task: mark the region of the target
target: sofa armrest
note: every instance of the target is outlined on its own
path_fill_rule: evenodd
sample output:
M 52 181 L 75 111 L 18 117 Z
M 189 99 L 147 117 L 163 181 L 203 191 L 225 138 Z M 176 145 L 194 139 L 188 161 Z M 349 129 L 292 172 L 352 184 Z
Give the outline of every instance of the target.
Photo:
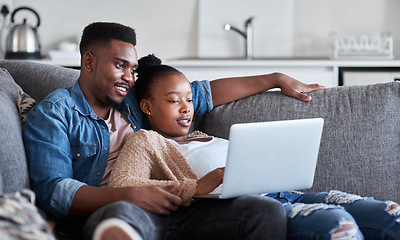
M 232 123 L 269 121 L 321 117 L 325 119 L 314 187 L 310 190 L 323 191 L 335 189 L 383 199 L 390 199 L 400 201 L 400 194 L 398 190 L 398 174 L 400 167 L 400 82 L 395 82 L 363 86 L 351 86 L 330 88 L 309 93 L 312 97 L 312 102 L 304 102 L 285 96 L 279 92 L 266 92 L 217 107 L 213 111 L 197 118 L 195 128 L 212 135 L 227 138 L 229 133 L 229 128 Z

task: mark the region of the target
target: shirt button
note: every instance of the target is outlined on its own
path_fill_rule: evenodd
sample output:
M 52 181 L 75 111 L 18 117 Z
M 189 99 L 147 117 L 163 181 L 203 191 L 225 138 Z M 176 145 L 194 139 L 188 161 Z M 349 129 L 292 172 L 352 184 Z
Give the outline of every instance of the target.
M 101 173 L 99 172 L 97 172 L 97 175 L 101 175 Z
M 105 147 L 102 149 L 106 151 L 107 149 L 107 147 Z
M 80 156 L 79 152 L 76 156 L 79 158 Z
M 136 129 L 136 126 L 133 126 L 134 129 Z

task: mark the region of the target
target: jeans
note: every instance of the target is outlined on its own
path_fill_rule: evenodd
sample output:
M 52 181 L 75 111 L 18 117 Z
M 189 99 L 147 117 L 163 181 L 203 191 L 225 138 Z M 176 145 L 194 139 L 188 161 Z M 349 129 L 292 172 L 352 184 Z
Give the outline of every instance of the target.
M 267 194 L 267 196 L 274 198 L 283 203 L 288 217 L 288 239 L 331 239 L 332 234 L 344 224 L 354 224 L 358 229 L 347 232 L 343 239 L 393 239 L 400 240 L 400 207 L 396 207 L 396 203 L 389 201 L 384 202 L 375 200 L 372 198 L 364 198 L 359 196 L 336 191 L 332 191 L 328 193 L 315 193 L 295 194 L 290 192 L 286 192 Z M 394 205 L 395 208 L 391 210 Z
M 122 201 L 113 203 L 102 208 L 93 213 L 85 222 L 82 229 L 77 229 L 77 231 L 83 230 L 84 235 L 84 239 L 90 240 L 97 225 L 102 221 L 109 218 L 119 218 L 129 223 L 145 240 L 160 239 L 189 239 L 193 240 L 200 239 L 227 239 L 231 240 L 236 239 L 286 239 L 286 215 L 282 204 L 273 199 L 262 196 L 246 196 L 228 200 L 214 200 L 208 199 L 195 201 L 188 207 L 181 207 L 175 212 L 168 216 L 155 215 L 148 212 L 131 203 Z M 64 223 L 64 229 L 73 229 Z

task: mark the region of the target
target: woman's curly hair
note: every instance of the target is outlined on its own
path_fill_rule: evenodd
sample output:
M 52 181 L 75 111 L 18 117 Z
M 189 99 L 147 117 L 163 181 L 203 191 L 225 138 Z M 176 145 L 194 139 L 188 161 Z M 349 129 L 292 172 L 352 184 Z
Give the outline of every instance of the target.
M 136 70 L 137 74 L 137 79 L 135 83 L 136 92 L 136 96 L 139 103 L 143 99 L 147 99 L 151 98 L 151 90 L 154 85 L 160 79 L 159 77 L 165 76 L 171 74 L 183 74 L 176 69 L 172 67 L 167 65 L 163 65 L 161 60 L 152 54 L 150 54 L 144 57 L 143 57 L 138 60 L 138 66 Z

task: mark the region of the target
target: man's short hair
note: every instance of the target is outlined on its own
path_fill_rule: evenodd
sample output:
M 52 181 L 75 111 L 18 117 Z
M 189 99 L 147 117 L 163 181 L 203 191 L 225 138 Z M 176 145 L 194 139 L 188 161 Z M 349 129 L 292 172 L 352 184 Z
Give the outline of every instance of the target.
M 136 46 L 136 35 L 135 30 L 130 27 L 118 23 L 108 22 L 94 22 L 85 27 L 81 38 L 80 45 L 80 52 L 82 56 L 87 50 L 88 52 L 89 47 L 94 44 L 109 44 L 113 40 L 119 40 L 125 42 L 130 43 L 134 46 Z

